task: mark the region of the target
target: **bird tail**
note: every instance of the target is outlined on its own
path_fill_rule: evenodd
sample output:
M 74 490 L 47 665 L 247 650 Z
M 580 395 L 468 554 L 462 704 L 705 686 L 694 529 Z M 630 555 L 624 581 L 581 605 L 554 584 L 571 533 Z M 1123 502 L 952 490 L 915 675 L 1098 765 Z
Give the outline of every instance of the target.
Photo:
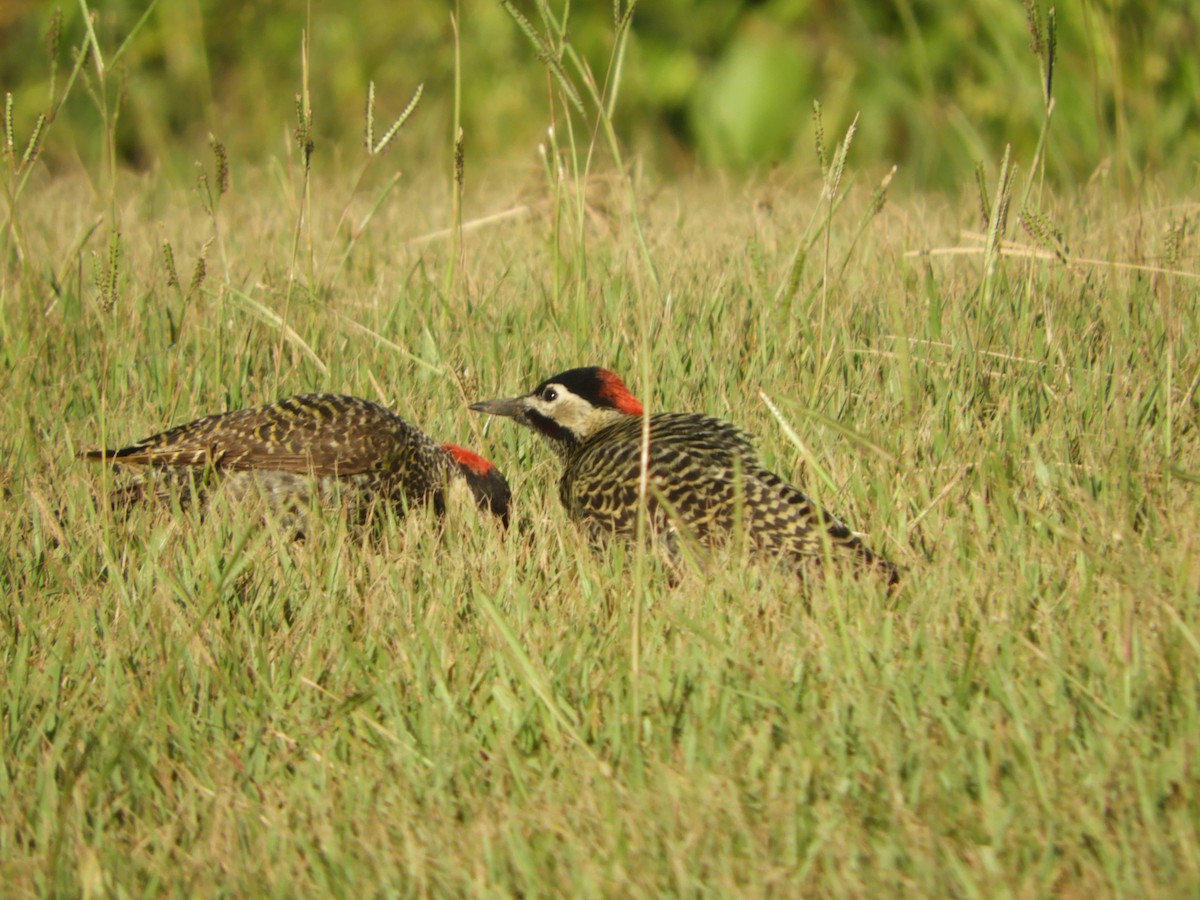
M 117 449 L 104 448 L 81 451 L 77 455 L 77 459 L 84 461 L 136 464 L 154 464 L 156 460 L 153 454 L 154 445 L 145 443 L 140 443 Z M 179 464 L 186 466 L 197 464 L 179 458 Z

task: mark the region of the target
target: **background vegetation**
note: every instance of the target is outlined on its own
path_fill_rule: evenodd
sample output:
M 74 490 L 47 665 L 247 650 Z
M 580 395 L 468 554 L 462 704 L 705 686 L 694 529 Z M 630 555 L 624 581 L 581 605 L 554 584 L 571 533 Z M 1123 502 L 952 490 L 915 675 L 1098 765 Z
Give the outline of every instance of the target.
M 621 71 L 618 128 L 624 140 L 648 161 L 666 169 L 754 167 L 808 161 L 810 103 L 819 98 L 832 122 L 845 124 L 858 112 L 867 124 L 856 145 L 860 160 L 899 166 L 900 186 L 959 188 L 977 162 L 1008 142 L 1027 159 L 1036 143 L 1044 106 L 1041 82 L 1026 62 L 1030 38 L 1026 5 L 1018 0 L 978 0 L 957 4 L 910 0 L 887 3 L 810 0 L 660 0 L 638 7 Z M 359 138 L 367 81 L 374 80 L 382 97 L 407 98 L 421 81 L 429 90 L 411 138 L 428 154 L 445 139 L 453 114 L 454 54 L 449 8 L 442 0 L 366 1 L 351 7 L 313 3 L 310 22 L 294 4 L 167 0 L 155 4 L 115 74 L 128 100 L 115 133 L 124 160 L 138 167 L 165 165 L 180 145 L 201 142 L 212 131 L 240 158 L 258 161 L 280 153 L 289 112 L 301 81 L 300 31 L 308 21 L 311 60 L 321 75 L 311 81 L 321 153 L 339 156 Z M 1110 166 L 1121 183 L 1140 185 L 1146 173 L 1190 164 L 1200 156 L 1200 62 L 1192 51 L 1200 36 L 1200 12 L 1186 0 L 1104 3 L 1083 0 L 1056 7 L 1058 64 L 1054 86 L 1056 127 L 1062 136 L 1047 159 L 1047 174 L 1068 185 Z M 545 72 L 529 62 L 529 45 L 499 3 L 466 3 L 458 27 L 463 65 L 461 120 L 474 161 L 527 155 L 545 135 L 548 85 Z M 44 40 L 54 3 L 8 3 L 0 23 L 0 82 L 16 93 L 19 123 L 28 126 L 47 98 Z M 614 7 L 610 3 L 570 4 L 570 42 L 597 73 L 608 72 Z M 87 93 L 79 91 L 49 143 L 53 158 L 94 160 L 99 122 Z M 146 13 L 148 3 L 110 0 L 96 7 L 96 33 L 107 47 L 117 46 Z M 78 36 L 83 22 L 78 4 L 64 4 L 65 34 Z M 537 20 L 537 3 L 516 3 Z
M 292 13 L 213 4 L 105 5 L 89 34 L 79 7 L 8 22 L 0 69 L 11 96 L 0 163 L 0 490 L 0 880 L 9 894 L 640 894 L 1194 895 L 1200 887 L 1200 678 L 1200 470 L 1194 62 L 1185 53 L 1190 5 L 1082 5 L 1058 12 L 982 0 L 946 14 L 932 4 L 649 4 L 630 20 L 580 9 L 563 32 L 560 7 L 464 8 L 457 59 L 445 7 L 413 1 L 353 17 L 314 6 L 308 25 Z M 594 555 L 557 506 L 557 464 L 530 434 L 471 416 L 468 401 L 518 391 L 566 365 L 614 366 L 653 408 L 695 409 L 733 419 L 758 435 L 766 463 L 814 492 L 908 570 L 903 593 L 836 579 L 803 597 L 788 574 L 719 559 L 677 583 L 637 547 Z M 116 476 L 74 460 L 75 450 L 134 439 L 168 424 L 313 388 L 382 399 L 440 437 L 477 446 L 509 472 L 521 508 L 507 533 L 461 509 L 442 526 L 425 514 L 385 523 L 372 541 L 330 513 L 301 544 L 251 517 L 144 508 L 122 518 L 106 502 Z M 426 88 L 400 131 L 390 130 L 421 82 Z

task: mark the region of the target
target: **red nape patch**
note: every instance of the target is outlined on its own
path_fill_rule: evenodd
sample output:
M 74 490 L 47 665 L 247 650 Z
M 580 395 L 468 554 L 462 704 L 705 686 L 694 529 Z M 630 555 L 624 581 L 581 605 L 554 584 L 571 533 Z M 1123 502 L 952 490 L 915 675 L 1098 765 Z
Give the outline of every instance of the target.
M 456 462 L 470 469 L 479 475 L 485 475 L 494 470 L 495 466 L 482 456 L 460 446 L 451 444 L 446 444 L 442 447 L 451 455 Z
M 640 416 L 644 414 L 643 406 L 630 391 L 621 379 L 613 372 L 601 369 L 597 374 L 600 384 L 598 395 L 619 411 L 629 415 Z

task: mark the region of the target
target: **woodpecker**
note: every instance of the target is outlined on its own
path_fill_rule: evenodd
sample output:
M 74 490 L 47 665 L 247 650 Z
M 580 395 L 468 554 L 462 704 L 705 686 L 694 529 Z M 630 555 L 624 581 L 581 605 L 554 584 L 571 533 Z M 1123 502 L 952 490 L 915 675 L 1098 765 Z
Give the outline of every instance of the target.
M 293 523 L 302 519 L 312 500 L 341 504 L 364 519 L 376 503 L 388 503 L 402 513 L 410 505 L 430 501 L 439 514 L 445 511 L 447 491 L 459 483 L 466 484 L 478 505 L 507 523 L 511 491 L 502 473 L 486 459 L 460 446 L 438 443 L 397 414 L 376 403 L 350 396 L 318 393 L 293 396 L 265 406 L 211 415 L 155 434 L 122 449 L 89 450 L 79 454 L 82 459 L 141 469 L 145 475 L 127 491 L 129 496 L 164 495 L 174 487 L 195 488 L 202 498 L 219 483 L 222 494 L 238 500 L 257 490 L 271 510 Z
M 827 557 L 837 566 L 878 573 L 891 587 L 899 582 L 897 566 L 870 551 L 856 534 L 799 490 L 762 466 L 747 434 L 731 423 L 699 414 L 665 412 L 650 415 L 646 502 L 649 532 L 665 542 L 672 556 L 678 555 L 680 537 L 709 548 L 739 536 L 757 557 L 785 562 L 803 573 L 817 574 Z M 544 381 L 524 396 L 473 403 L 471 410 L 510 418 L 534 430 L 549 442 L 564 463 L 558 492 L 569 516 L 597 535 L 631 538 L 636 534 L 642 467 L 644 407 L 615 373 L 596 367 L 567 370 Z

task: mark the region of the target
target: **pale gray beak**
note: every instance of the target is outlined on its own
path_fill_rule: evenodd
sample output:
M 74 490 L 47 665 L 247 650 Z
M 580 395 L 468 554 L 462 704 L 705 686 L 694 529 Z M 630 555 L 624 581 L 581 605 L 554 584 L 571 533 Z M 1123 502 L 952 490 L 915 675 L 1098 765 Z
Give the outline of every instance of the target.
M 523 396 L 518 398 L 496 399 L 476 402 L 470 405 L 469 409 L 488 414 L 523 420 L 526 409 Z

